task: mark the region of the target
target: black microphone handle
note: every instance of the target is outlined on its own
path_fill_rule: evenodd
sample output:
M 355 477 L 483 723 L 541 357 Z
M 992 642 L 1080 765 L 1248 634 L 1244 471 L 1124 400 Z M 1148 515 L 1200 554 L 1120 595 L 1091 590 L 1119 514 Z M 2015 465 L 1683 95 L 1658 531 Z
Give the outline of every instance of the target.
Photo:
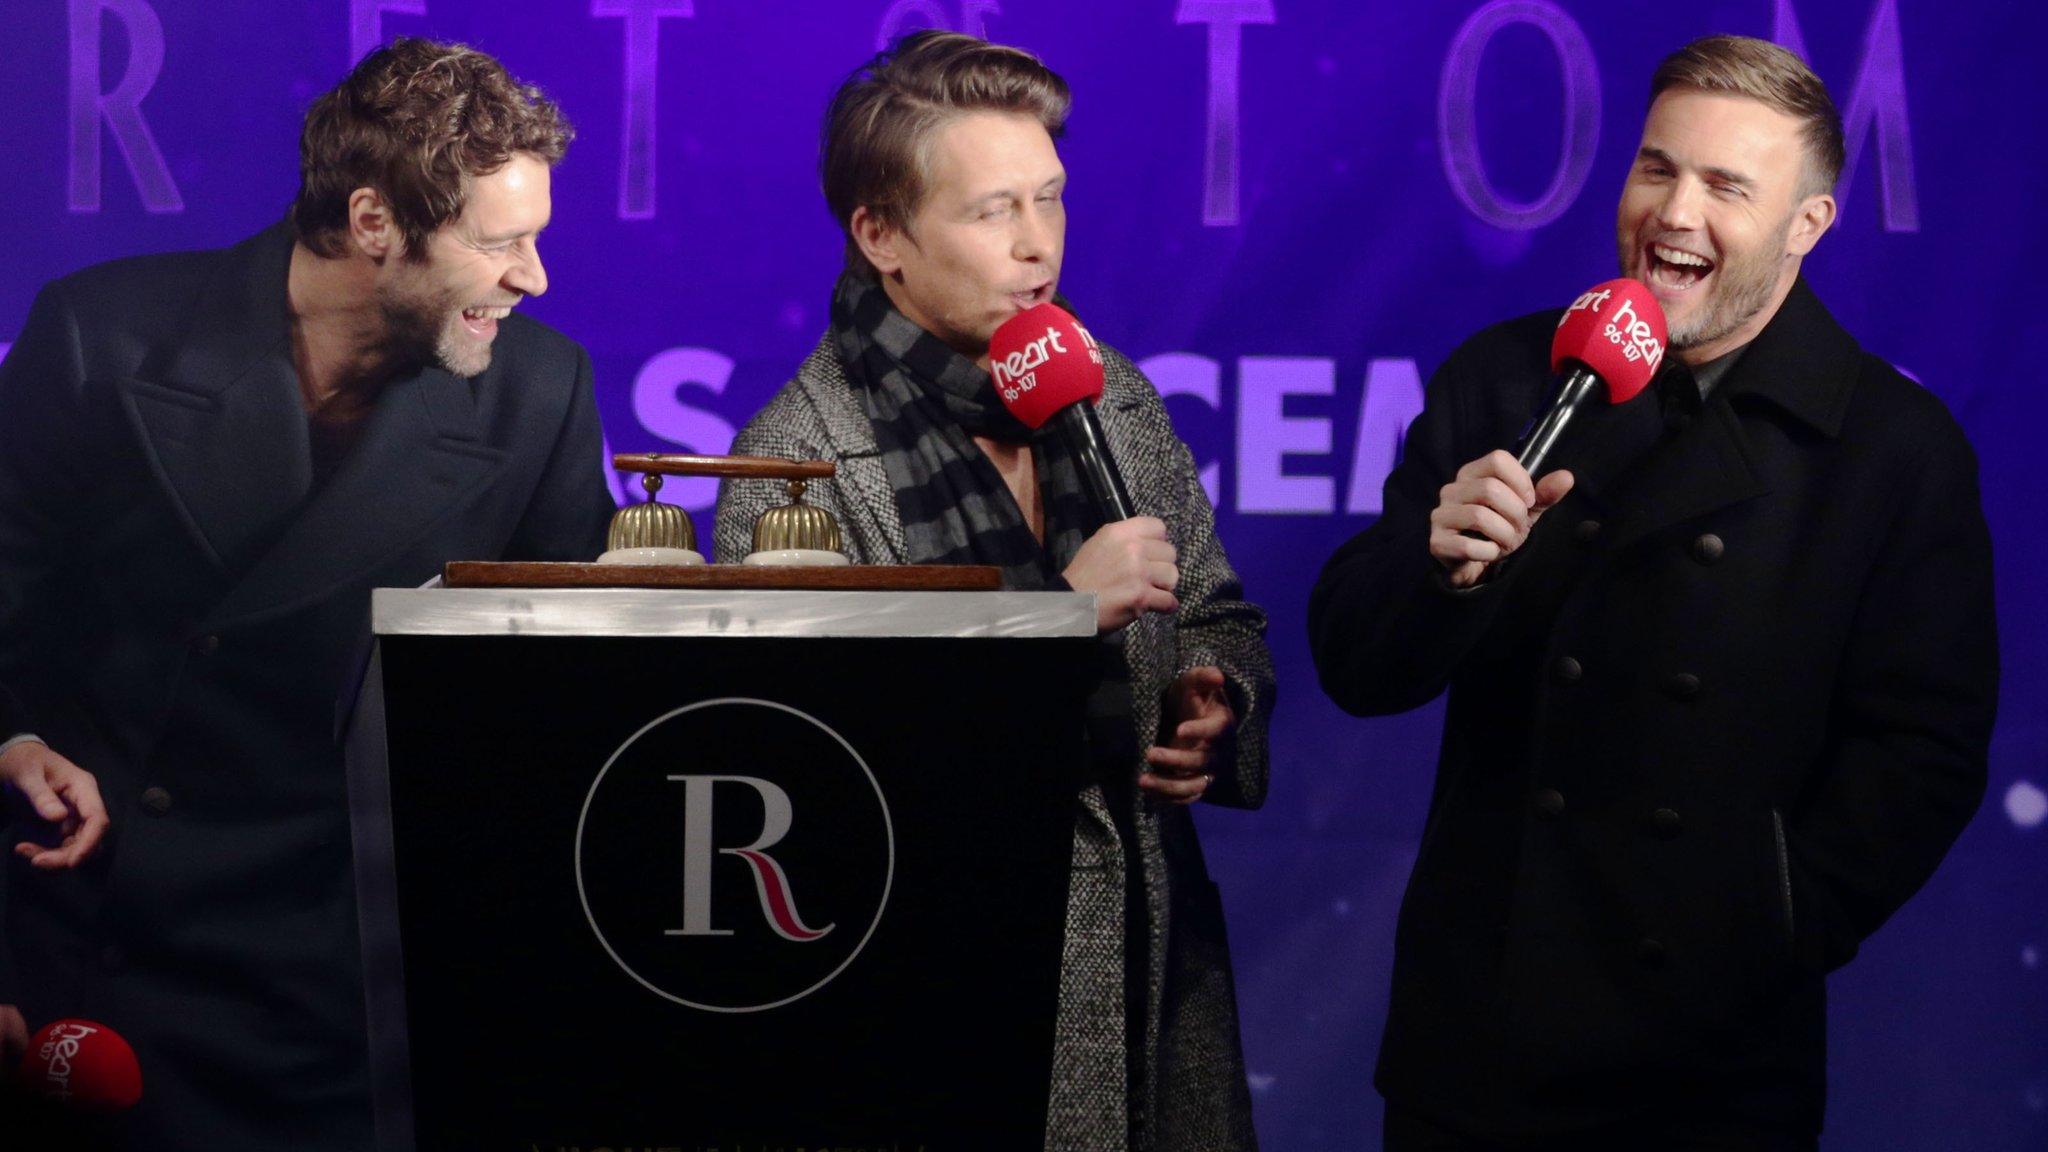
M 1533 480 L 1537 478 L 1540 469 L 1575 414 L 1603 384 L 1600 377 L 1582 364 L 1572 363 L 1554 402 L 1528 433 L 1517 453 L 1517 460 Z
M 1057 412 L 1053 417 L 1097 508 L 1107 523 L 1131 519 L 1137 514 L 1111 454 L 1091 401 L 1083 399 Z

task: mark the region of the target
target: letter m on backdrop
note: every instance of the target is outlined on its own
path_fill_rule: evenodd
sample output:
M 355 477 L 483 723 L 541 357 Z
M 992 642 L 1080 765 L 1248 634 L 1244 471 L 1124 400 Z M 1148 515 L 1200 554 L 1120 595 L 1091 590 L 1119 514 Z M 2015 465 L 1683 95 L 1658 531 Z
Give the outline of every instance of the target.
M 1897 0 L 1878 0 L 1862 39 L 1855 79 L 1846 104 L 1836 97 L 1842 111 L 1845 136 L 1845 163 L 1836 188 L 1837 199 L 1845 202 L 1858 170 L 1860 156 L 1874 124 L 1876 128 L 1883 225 L 1887 232 L 1918 232 L 1919 219 L 1900 23 Z M 1772 39 L 1812 65 L 1793 0 L 1776 0 Z

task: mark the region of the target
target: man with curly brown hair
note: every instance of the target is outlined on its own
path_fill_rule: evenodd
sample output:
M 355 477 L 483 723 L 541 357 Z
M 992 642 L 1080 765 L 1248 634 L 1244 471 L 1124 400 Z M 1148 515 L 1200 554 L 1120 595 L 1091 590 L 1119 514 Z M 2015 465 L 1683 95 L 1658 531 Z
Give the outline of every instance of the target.
M 370 1145 L 361 978 L 339 728 L 366 642 L 370 589 L 420 584 L 453 558 L 585 559 L 599 551 L 609 510 L 588 356 L 576 344 L 513 310 L 548 287 L 536 243 L 550 216 L 549 174 L 572 136 L 557 107 L 487 55 L 462 46 L 402 39 L 371 55 L 308 111 L 301 148 L 302 185 L 289 219 L 230 249 L 125 260 L 88 269 L 46 285 L 0 372 L 0 777 L 15 803 L 0 911 L 0 1039 L 17 1051 L 29 1023 L 71 1015 L 103 1022 L 134 1043 L 146 1087 L 141 1105 L 99 1135 L 136 1149 L 362 1149 Z

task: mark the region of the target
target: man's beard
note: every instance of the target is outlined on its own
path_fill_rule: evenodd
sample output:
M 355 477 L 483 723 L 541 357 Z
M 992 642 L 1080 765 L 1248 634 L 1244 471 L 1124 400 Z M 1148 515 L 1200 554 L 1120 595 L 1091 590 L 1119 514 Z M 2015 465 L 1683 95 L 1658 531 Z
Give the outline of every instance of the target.
M 1793 220 L 1789 214 L 1772 236 L 1749 254 L 1725 259 L 1715 267 L 1707 300 L 1685 320 L 1675 324 L 1668 330 L 1668 347 L 1673 351 L 1682 351 L 1714 343 L 1739 329 L 1769 303 L 1778 283 L 1780 262 Z M 1627 275 L 1630 261 L 1643 248 L 1638 244 L 1622 254 L 1623 275 Z M 1646 267 L 1643 274 L 1647 277 L 1651 270 Z
M 386 292 L 378 302 L 385 325 L 385 351 L 393 362 L 410 368 L 432 364 L 460 378 L 473 378 L 487 370 L 491 361 L 491 344 L 467 339 L 460 329 L 460 308 L 454 300 Z

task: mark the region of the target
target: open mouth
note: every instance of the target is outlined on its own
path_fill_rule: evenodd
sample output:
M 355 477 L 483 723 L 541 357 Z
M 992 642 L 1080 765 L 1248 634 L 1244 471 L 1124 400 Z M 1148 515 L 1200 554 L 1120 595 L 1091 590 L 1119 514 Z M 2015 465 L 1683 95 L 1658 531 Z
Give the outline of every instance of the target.
M 461 314 L 464 325 L 473 334 L 481 338 L 487 338 L 494 334 L 499 320 L 510 314 L 511 306 L 478 306 L 464 309 Z
M 1010 293 L 1009 297 L 1017 306 L 1020 311 L 1051 300 L 1054 292 L 1053 283 L 1049 281 L 1034 288 Z
M 1674 293 L 1685 292 L 1712 274 L 1716 267 L 1713 261 L 1696 253 L 1661 243 L 1651 243 L 1646 248 L 1647 278 L 1652 288 Z

